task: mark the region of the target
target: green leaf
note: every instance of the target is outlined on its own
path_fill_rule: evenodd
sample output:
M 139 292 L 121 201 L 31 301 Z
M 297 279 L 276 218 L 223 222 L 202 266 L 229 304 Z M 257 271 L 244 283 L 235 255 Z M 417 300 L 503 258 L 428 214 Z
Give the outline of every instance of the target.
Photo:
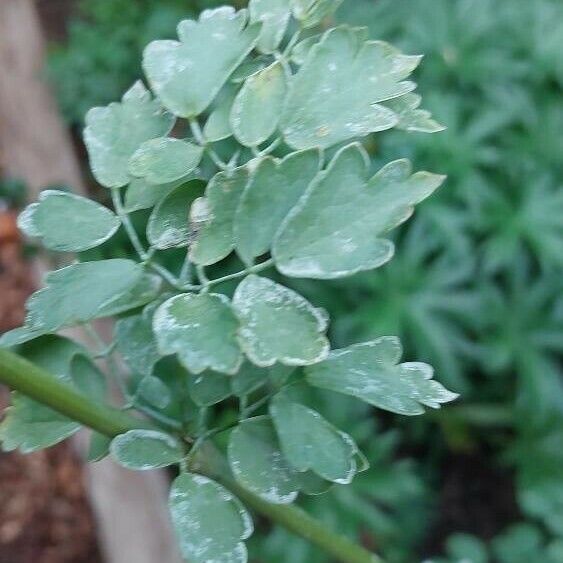
M 293 402 L 283 395 L 277 395 L 270 404 L 270 412 L 284 455 L 292 467 L 299 472 L 312 471 L 324 479 L 341 484 L 350 484 L 357 470 L 355 458 L 357 447 L 353 439 L 348 435 L 340 431 L 327 421 L 317 412 L 298 403 Z
M 399 414 L 408 415 L 424 414 L 424 406 L 437 409 L 442 404 L 456 399 L 458 395 L 447 390 L 438 382 L 432 379 L 434 370 L 427 364 L 418 362 L 398 363 L 402 354 L 400 342 L 396 337 L 383 337 L 376 340 L 351 346 L 347 348 L 333 351 L 326 360 L 306 369 L 307 381 L 314 386 L 354 396 L 377 407 Z
M 125 196 L 125 210 L 130 213 L 136 211 L 153 207 L 157 204 L 172 191 L 182 183 L 182 181 L 178 181 L 167 184 L 161 184 L 157 185 L 148 183 L 145 179 L 137 178 L 133 178 L 128 186 Z
M 446 128 L 431 118 L 430 112 L 419 108 L 421 102 L 421 98 L 418 94 L 410 93 L 388 101 L 384 104 L 397 114 L 399 120 L 396 128 L 411 132 L 436 133 L 444 130 Z
M 271 53 L 275 51 L 281 42 L 285 34 L 290 16 L 289 0 L 250 0 L 249 4 L 250 22 L 261 22 L 262 26 L 256 49 L 263 53 Z
M 302 40 L 293 47 L 291 51 L 291 61 L 297 65 L 302 66 L 307 58 L 313 46 L 320 41 L 320 35 L 313 35 Z
M 148 375 L 152 374 L 155 365 L 160 358 L 155 338 L 152 329 L 152 319 L 144 315 L 135 315 L 118 320 L 115 327 L 114 336 L 117 350 L 128 367 L 134 372 L 141 374 Z
M 258 389 L 263 385 L 268 382 L 269 371 L 261 368 L 248 361 L 245 361 L 235 376 L 230 377 L 230 381 L 232 393 L 238 397 L 242 397 L 251 393 Z
M 269 251 L 275 236 L 286 216 L 297 203 L 320 168 L 320 158 L 317 150 L 292 153 L 280 161 L 271 157 L 261 159 L 241 197 L 235 217 L 234 232 L 237 253 L 245 263 L 251 264 L 253 259 Z
M 206 140 L 210 142 L 216 142 L 228 138 L 233 134 L 230 123 L 230 115 L 233 104 L 238 91 L 237 87 L 231 84 L 227 84 L 220 93 L 206 122 L 203 130 L 203 134 Z
M 180 462 L 185 455 L 179 441 L 169 435 L 159 431 L 138 429 L 129 431 L 114 438 L 110 446 L 110 452 L 113 458 L 121 465 L 126 468 L 136 470 L 150 470 L 169 466 Z
M 247 25 L 247 11 L 243 10 L 236 12 L 232 7 L 222 7 L 216 9 L 203 11 L 198 21 L 188 20 L 181 21 L 177 30 L 180 41 L 165 40 L 151 42 L 144 51 L 143 68 L 152 87 L 165 106 L 178 116 L 187 118 L 194 117 L 201 113 L 208 107 L 232 73 L 256 44 L 260 31 L 260 24 Z
M 163 138 L 152 139 L 142 144 L 132 156 L 129 162 L 129 171 L 132 176 L 143 178 L 150 184 L 165 184 L 186 178 L 198 165 L 203 155 L 203 148 L 184 140 L 162 137 Z
M 30 205 L 21 213 L 18 219 L 18 226 L 25 234 L 31 237 L 40 237 L 45 247 L 52 250 L 68 252 L 80 252 L 100 245 L 112 237 L 120 225 L 119 219 L 108 209 L 89 199 L 65 192 L 54 190 L 45 190 L 40 193 L 38 202 Z
M 327 357 L 330 349 L 330 343 L 324 334 L 328 326 L 326 313 L 313 307 L 307 300 L 297 293 L 269 279 L 250 274 L 240 283 L 235 292 L 233 300 L 233 308 L 240 321 L 239 341 L 248 358 L 257 365 L 263 367 L 271 366 L 277 362 L 290 366 L 309 365 L 320 361 Z
M 159 276 L 151 274 L 143 273 L 137 282 L 133 285 L 124 293 L 113 298 L 100 308 L 98 316 L 103 317 L 114 316 L 137 308 L 151 302 L 159 296 L 162 284 L 162 280 Z
M 237 140 L 245 146 L 255 147 L 267 140 L 276 130 L 280 118 L 280 114 L 287 92 L 287 86 L 285 73 L 281 63 L 276 62 L 266 68 L 248 77 L 244 83 L 233 104 L 230 119 L 231 128 Z
M 220 402 L 231 395 L 231 385 L 230 383 L 231 377 L 211 371 L 207 371 L 197 376 L 189 377 L 187 384 L 190 396 L 196 405 L 203 407 L 211 406 Z
M 363 137 L 370 133 L 390 129 L 398 123 L 398 117 L 394 112 L 378 103 L 406 94 L 415 88 L 415 83 L 403 81 L 418 65 L 420 57 L 404 56 L 386 43 L 374 41 L 365 41 L 365 30 L 340 27 L 326 32 L 318 44 L 313 46 L 303 65 L 293 77 L 290 91 L 281 120 L 281 128 L 287 143 L 297 149 L 320 147 L 326 148 L 349 139 Z
M 208 563 L 212 561 L 230 563 L 247 563 L 247 551 L 243 541 L 252 536 L 253 528 L 251 517 L 243 506 L 227 489 L 204 476 L 187 473 L 182 473 L 172 484 L 169 502 L 172 520 L 181 548 L 182 556 L 191 563 Z
M 45 335 L 50 331 L 39 328 L 34 328 L 27 326 L 23 326 L 14 329 L 3 334 L 0 338 L 0 347 L 4 348 L 8 348 L 20 345 Z
M 139 384 L 137 392 L 139 397 L 151 405 L 153 405 L 160 409 L 166 408 L 170 403 L 172 398 L 170 389 L 168 387 L 160 378 L 150 375 L 145 375 Z
M 0 439 L 4 451 L 12 451 L 17 449 L 23 453 L 28 453 L 46 448 L 56 444 L 76 433 L 80 428 L 80 424 L 75 422 L 40 403 L 30 399 L 17 392 L 12 392 L 11 397 L 11 405 L 6 409 L 4 419 L 0 425 Z M 23 346 L 19 351 L 21 355 L 44 369 L 63 382 L 73 386 L 73 381 L 71 377 L 73 361 L 80 355 L 85 354 L 84 348 L 69 340 L 61 337 L 50 335 L 43 337 Z M 81 360 L 88 361 L 81 356 Z
M 109 449 L 111 442 L 111 438 L 99 433 L 92 431 L 90 437 L 90 439 L 87 457 L 87 461 L 90 463 L 100 461 L 109 455 Z
M 181 294 L 169 299 L 158 308 L 154 317 L 153 327 L 161 354 L 177 354 L 180 361 L 188 370 L 195 374 L 199 374 L 208 369 L 227 374 L 233 374 L 237 372 L 242 362 L 242 355 L 236 339 L 236 332 L 238 328 L 238 322 L 231 309 L 230 302 L 223 294 Z
M 78 355 L 72 359 L 70 368 L 71 380 L 74 385 L 81 393 L 89 398 L 99 402 L 104 402 L 107 388 L 104 375 L 90 359 L 82 355 Z
M 301 24 L 305 28 L 315 27 L 321 23 L 323 19 L 335 12 L 342 2 L 344 0 L 290 0 L 293 15 Z
M 351 144 L 338 152 L 325 172 L 317 177 L 309 187 L 305 195 L 287 217 L 274 243 L 273 254 L 278 269 L 286 276 L 325 279 L 338 278 L 378 267 L 390 260 L 394 251 L 393 243 L 381 236 L 408 219 L 413 211 L 413 206 L 429 196 L 444 180 L 443 176 L 422 172 L 411 175 L 411 166 L 407 160 L 397 160 L 386 165 L 372 178 L 368 179 L 369 161 L 365 152 L 358 144 Z
M 94 262 L 77 263 L 49 273 L 45 277 L 46 287 L 33 294 L 26 304 L 27 312 L 26 322 L 29 326 L 52 333 L 62 327 L 80 324 L 103 315 L 103 308 L 117 298 L 121 297 L 141 279 L 142 269 L 133 261 L 122 259 L 113 259 Z
M 299 489 L 299 480 L 283 456 L 273 427 L 269 417 L 262 416 L 243 421 L 232 431 L 228 447 L 228 458 L 231 469 L 237 481 L 247 489 L 269 502 L 276 504 L 287 504 L 293 502 L 297 496 Z
M 191 231 L 188 220 L 190 208 L 195 200 L 203 195 L 205 183 L 199 180 L 192 180 L 175 189 L 159 202 L 151 214 L 147 228 L 147 236 L 151 245 L 159 249 L 189 246 Z
M 194 263 L 202 265 L 211 265 L 226 257 L 233 249 L 235 245 L 233 230 L 234 217 L 242 193 L 248 181 L 248 169 L 240 167 L 230 173 L 222 172 L 215 175 L 207 185 L 205 197 L 197 207 L 197 217 L 191 216 L 193 230 L 198 231 L 190 248 L 190 258 Z
M 159 102 L 152 99 L 149 92 L 139 80 L 123 97 L 121 103 L 113 103 L 106 107 L 97 107 L 90 110 L 85 119 L 84 141 L 89 154 L 91 169 L 97 181 L 102 185 L 109 188 L 124 186 L 129 183 L 128 165 L 130 158 L 142 143 L 150 139 L 165 135 L 171 130 L 175 120 L 173 116 L 163 110 Z

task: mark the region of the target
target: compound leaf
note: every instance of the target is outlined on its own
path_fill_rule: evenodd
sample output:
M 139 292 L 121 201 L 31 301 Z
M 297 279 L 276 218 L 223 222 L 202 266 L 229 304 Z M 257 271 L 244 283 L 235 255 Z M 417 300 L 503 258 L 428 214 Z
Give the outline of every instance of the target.
M 76 433 L 80 428 L 80 424 L 33 400 L 18 392 L 11 392 L 11 404 L 6 410 L 4 419 L 0 425 L 0 439 L 4 451 L 11 451 L 17 449 L 23 453 L 28 453 L 46 448 L 56 444 Z M 90 375 L 95 368 L 83 355 L 87 352 L 82 347 L 67 339 L 49 334 L 23 346 L 19 352 L 30 361 L 46 370 L 62 382 L 76 386 L 71 376 L 76 367 L 83 372 L 83 364 L 73 364 L 78 358 L 91 366 Z M 97 378 L 100 372 L 92 374 Z
M 233 104 L 230 117 L 230 124 L 236 138 L 241 144 L 251 147 L 255 147 L 267 140 L 276 130 L 280 118 L 280 114 L 287 92 L 287 86 L 285 73 L 281 63 L 277 62 L 257 72 L 246 79 Z
M 206 140 L 210 142 L 216 142 L 228 138 L 233 134 L 230 123 L 230 116 L 232 107 L 236 96 L 238 92 L 238 88 L 231 84 L 227 84 L 219 94 L 214 104 L 203 130 L 203 134 Z
M 247 10 L 236 11 L 230 7 L 222 7 L 216 9 L 203 11 L 198 21 L 188 20 L 181 21 L 177 30 L 180 41 L 164 40 L 151 42 L 144 51 L 143 68 L 152 87 L 165 106 L 178 116 L 188 118 L 197 116 L 208 107 L 232 73 L 256 44 L 261 28 L 260 24 L 247 25 Z
M 229 300 L 222 294 L 181 294 L 168 300 L 159 307 L 154 316 L 153 327 L 161 354 L 177 354 L 180 361 L 188 370 L 195 374 L 199 374 L 208 369 L 227 374 L 233 374 L 237 372 L 242 362 L 242 355 L 236 337 L 238 322 L 231 308 Z
M 24 233 L 31 237 L 40 237 L 44 246 L 52 250 L 67 252 L 78 252 L 90 249 L 100 245 L 109 239 L 116 232 L 120 225 L 119 220 L 115 214 L 108 209 L 89 199 L 66 192 L 55 190 L 45 190 L 40 193 L 38 202 L 30 205 L 21 213 L 18 219 L 18 226 Z
M 342 2 L 344 0 L 290 0 L 293 15 L 300 23 L 305 28 L 315 27 L 320 24 L 323 19 L 335 12 Z
M 179 441 L 169 435 L 159 431 L 139 429 L 135 429 L 119 435 L 112 440 L 110 447 L 110 452 L 113 458 L 121 465 L 126 468 L 136 470 L 150 470 L 169 466 L 180 462 L 185 455 Z
M 313 307 L 306 299 L 294 291 L 263 277 L 249 275 L 240 283 L 235 292 L 233 300 L 233 308 L 240 321 L 239 341 L 248 358 L 257 365 L 263 367 L 271 366 L 277 362 L 287 365 L 309 365 L 323 360 L 329 354 L 330 344 L 324 333 L 328 325 L 326 314 L 322 311 Z
M 264 157 L 259 163 L 241 197 L 235 217 L 234 232 L 237 253 L 245 263 L 251 264 L 253 259 L 269 251 L 275 236 L 285 218 L 301 197 L 320 169 L 320 157 L 318 151 L 311 150 L 292 153 L 280 161 L 271 157 Z
M 173 138 L 162 137 L 147 141 L 140 146 L 132 156 L 129 162 L 129 171 L 132 176 L 143 178 L 150 184 L 166 184 L 186 178 L 198 165 L 203 154 L 203 148 L 187 141 Z
M 125 186 L 130 180 L 128 172 L 129 159 L 142 143 L 150 139 L 166 135 L 171 129 L 175 120 L 174 116 L 164 111 L 159 102 L 152 99 L 150 93 L 139 80 L 123 97 L 121 103 L 113 103 L 106 107 L 92 108 L 87 114 L 85 120 L 84 140 L 89 154 L 91 169 L 97 181 L 102 185 L 109 188 Z
M 297 496 L 299 489 L 299 481 L 295 473 L 284 458 L 279 445 L 276 434 L 269 417 L 263 416 L 244 420 L 232 431 L 228 447 L 228 457 L 230 466 L 234 476 L 241 485 L 258 495 L 266 501 L 276 504 L 287 504 L 293 502 Z
M 248 361 L 245 361 L 236 375 L 230 378 L 230 381 L 232 393 L 238 397 L 242 397 L 255 391 L 268 381 L 269 377 L 269 372 L 259 367 Z
M 398 118 L 397 129 L 413 132 L 434 133 L 442 131 L 446 128 L 433 119 L 430 112 L 419 108 L 421 101 L 421 96 L 414 93 L 409 93 L 402 96 L 388 101 L 384 104 L 397 114 Z
M 235 245 L 233 230 L 234 217 L 242 193 L 248 181 L 248 170 L 242 167 L 230 172 L 221 172 L 215 175 L 207 185 L 204 199 L 198 200 L 197 213 L 190 217 L 193 231 L 197 233 L 190 248 L 190 258 L 194 263 L 202 265 L 211 265 L 226 257 L 233 249 Z
M 273 255 L 278 269 L 287 276 L 326 279 L 344 277 L 360 271 L 379 267 L 392 257 L 394 250 L 393 243 L 381 236 L 407 219 L 412 213 L 414 205 L 429 196 L 443 181 L 445 177 L 425 172 L 418 172 L 412 176 L 410 163 L 405 160 L 394 161 L 385 166 L 372 178 L 368 180 L 368 159 L 363 149 L 358 144 L 351 144 L 337 153 L 326 171 L 314 180 L 301 200 L 292 210 L 282 226 L 273 246 Z
M 247 563 L 247 551 L 243 541 L 249 538 L 253 531 L 252 521 L 249 514 L 239 501 L 227 489 L 204 476 L 188 473 L 184 473 L 175 479 L 172 485 L 169 502 L 172 520 L 180 545 L 183 557 L 192 563 L 207 563 L 211 561 L 234 563 Z
M 303 472 L 311 470 L 319 476 L 329 481 L 341 484 L 350 484 L 357 470 L 355 458 L 357 447 L 353 439 L 348 435 L 340 431 L 327 421 L 317 412 L 298 403 L 292 401 L 282 395 L 277 395 L 270 405 L 270 412 L 284 455 L 292 467 L 299 472 Z
M 80 324 L 101 316 L 105 316 L 108 305 L 128 292 L 142 278 L 142 268 L 133 261 L 122 259 L 111 259 L 94 262 L 77 263 L 49 273 L 45 277 L 46 287 L 33 294 L 26 304 L 27 311 L 26 324 L 33 328 L 40 329 L 52 333 L 62 327 Z
M 454 400 L 458 395 L 449 391 L 433 378 L 433 368 L 427 364 L 418 362 L 398 364 L 402 351 L 399 340 L 394 337 L 383 337 L 376 340 L 351 346 L 345 349 L 333 351 L 325 361 L 307 368 L 306 372 L 307 380 L 311 385 L 354 396 L 377 407 L 396 413 L 406 415 L 424 414 L 424 407 L 439 408 L 441 404 Z
M 190 377 L 187 384 L 190 396 L 196 405 L 203 407 L 211 406 L 220 402 L 231 395 L 231 377 L 218 373 L 210 371 L 206 371 L 199 375 Z
M 183 182 L 181 180 L 167 184 L 149 184 L 145 179 L 139 178 L 133 178 L 128 186 L 125 196 L 125 210 L 130 213 L 136 211 L 153 207 Z
M 145 375 L 152 374 L 154 366 L 160 358 L 155 338 L 152 329 L 152 320 L 144 315 L 135 315 L 118 320 L 115 327 L 115 342 L 119 353 L 126 364 L 133 372 Z
M 288 144 L 297 149 L 320 147 L 328 147 L 347 140 L 394 127 L 398 121 L 397 114 L 378 103 L 402 95 L 413 90 L 416 84 L 404 80 L 418 65 L 420 57 L 404 56 L 386 43 L 374 41 L 364 41 L 365 30 L 340 27 L 325 32 L 319 43 L 313 46 L 303 65 L 294 76 L 281 121 L 281 129 Z
M 189 223 L 189 212 L 194 201 L 203 195 L 205 183 L 199 180 L 191 180 L 175 189 L 160 201 L 151 214 L 147 227 L 147 237 L 151 245 L 159 249 L 189 246 L 191 231 Z
M 250 22 L 261 22 L 262 26 L 256 48 L 263 53 L 271 53 L 276 50 L 283 38 L 289 22 L 290 14 L 289 0 L 250 0 L 249 4 Z

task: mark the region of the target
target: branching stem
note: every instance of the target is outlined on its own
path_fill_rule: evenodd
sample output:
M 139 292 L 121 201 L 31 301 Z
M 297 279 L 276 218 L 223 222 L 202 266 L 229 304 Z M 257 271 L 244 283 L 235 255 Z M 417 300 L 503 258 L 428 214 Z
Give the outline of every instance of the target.
M 92 401 L 32 363 L 5 349 L 0 349 L 0 382 L 76 421 L 111 438 L 133 429 L 146 428 L 155 428 L 151 423 L 135 418 L 129 414 L 104 404 Z M 344 563 L 383 563 L 380 558 L 332 531 L 297 507 L 289 505 L 276 505 L 268 503 L 239 485 L 224 469 L 224 464 L 219 453 L 206 450 L 206 462 L 198 464 L 197 471 L 219 481 L 251 508 L 276 523 L 316 545 L 329 555 Z

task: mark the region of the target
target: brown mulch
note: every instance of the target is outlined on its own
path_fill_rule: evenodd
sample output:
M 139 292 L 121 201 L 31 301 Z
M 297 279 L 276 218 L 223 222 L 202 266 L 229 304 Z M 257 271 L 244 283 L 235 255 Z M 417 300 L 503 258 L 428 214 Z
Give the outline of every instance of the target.
M 85 493 L 82 467 L 74 452 L 71 444 L 66 443 L 47 450 L 27 455 L 16 453 L 0 453 L 0 563 L 101 563 L 102 559 L 98 550 L 94 520 Z M 22 324 L 24 314 L 24 302 L 33 289 L 31 265 L 22 257 L 22 244 L 16 228 L 16 212 L 0 209 L 0 333 Z M 0 387 L 0 414 L 8 403 L 8 390 Z

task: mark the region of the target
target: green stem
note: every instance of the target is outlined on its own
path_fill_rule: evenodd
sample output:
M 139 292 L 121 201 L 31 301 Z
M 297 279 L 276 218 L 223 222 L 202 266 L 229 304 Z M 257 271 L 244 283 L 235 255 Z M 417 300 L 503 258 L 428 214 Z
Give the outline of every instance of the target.
M 115 211 L 119 218 L 130 240 L 132 245 L 142 261 L 147 260 L 147 254 L 131 221 L 128 214 L 125 210 L 122 203 L 120 188 L 113 188 L 111 191 L 112 199 Z
M 5 349 L 0 349 L 0 382 L 49 407 L 64 415 L 93 429 L 102 434 L 112 437 L 136 428 L 151 427 L 150 423 L 135 418 L 115 408 L 88 399 L 41 368 L 19 356 Z
M 114 408 L 88 399 L 41 368 L 5 349 L 0 349 L 0 382 L 102 434 L 112 437 L 133 429 L 153 427 L 150 423 L 137 419 L 126 413 Z M 212 448 L 207 448 L 205 462 L 198 466 L 198 471 L 221 482 L 251 508 L 280 525 L 311 542 L 343 563 L 383 563 L 379 557 L 330 530 L 295 506 L 270 504 L 242 487 L 230 477 L 220 454 Z

